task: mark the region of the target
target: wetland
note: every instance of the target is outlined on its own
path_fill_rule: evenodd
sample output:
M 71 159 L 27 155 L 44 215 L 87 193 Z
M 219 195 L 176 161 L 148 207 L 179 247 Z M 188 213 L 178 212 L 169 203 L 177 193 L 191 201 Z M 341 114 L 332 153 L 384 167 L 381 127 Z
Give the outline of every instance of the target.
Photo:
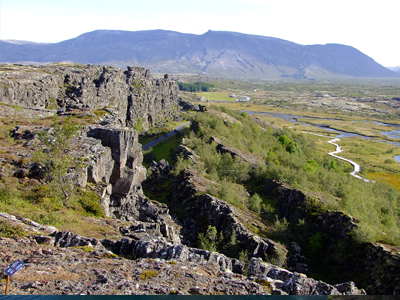
M 214 86 L 207 95 L 207 99 L 200 98 L 195 94 L 184 92 L 182 96 L 205 105 L 221 105 L 231 109 L 242 111 L 263 121 L 285 129 L 305 133 L 308 139 L 312 140 L 317 144 L 319 151 L 327 153 L 334 150 L 333 146 L 326 143 L 328 139 L 320 136 L 307 134 L 308 133 L 340 138 L 340 144 L 344 151 L 341 155 L 360 164 L 362 176 L 370 180 L 385 182 L 400 189 L 400 100 L 400 79 L 344 79 L 333 81 L 316 81 L 248 82 L 229 80 L 209 81 Z M 220 100 L 222 95 L 238 94 L 250 97 L 250 101 L 245 102 Z

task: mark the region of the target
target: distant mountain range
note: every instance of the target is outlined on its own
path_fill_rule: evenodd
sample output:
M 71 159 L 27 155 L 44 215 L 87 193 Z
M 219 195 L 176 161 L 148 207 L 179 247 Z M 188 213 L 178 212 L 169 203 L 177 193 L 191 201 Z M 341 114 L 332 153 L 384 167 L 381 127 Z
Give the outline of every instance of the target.
M 369 57 L 353 47 L 337 44 L 315 45 L 301 45 L 288 41 L 276 38 L 231 32 L 209 31 L 201 35 L 187 34 L 165 30 L 135 31 L 99 30 L 83 34 L 75 38 L 57 43 L 47 44 L 13 41 L 0 41 L 0 62 L 17 63 L 33 63 L 70 62 L 108 65 L 120 67 L 133 66 L 141 66 L 149 69 L 154 73 L 187 74 L 196 74 L 229 77 L 275 78 L 280 77 L 310 78 L 348 76 L 363 77 L 399 77 L 400 75 L 382 66 Z
M 391 67 L 387 68 L 397 73 L 400 73 L 400 66 L 396 66 L 398 67 Z

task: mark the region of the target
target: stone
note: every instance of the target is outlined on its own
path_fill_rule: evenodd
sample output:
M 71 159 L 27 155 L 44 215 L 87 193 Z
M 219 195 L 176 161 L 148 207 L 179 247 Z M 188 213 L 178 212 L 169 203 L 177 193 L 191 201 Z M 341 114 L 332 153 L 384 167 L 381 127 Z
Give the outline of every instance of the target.
M 179 99 L 179 104 L 182 108 L 183 110 L 190 111 L 197 111 L 195 112 L 201 111 L 199 105 L 195 105 L 188 101 L 185 101 L 180 98 Z
M 198 176 L 194 170 L 189 169 L 183 171 L 175 180 L 171 194 L 168 195 L 170 206 L 185 207 L 185 218 L 194 219 L 199 218 L 208 224 L 215 227 L 218 232 L 222 232 L 225 237 L 230 237 L 233 231 L 236 235 L 236 241 L 240 244 L 248 251 L 249 257 L 260 257 L 266 260 L 272 257 L 285 257 L 286 250 L 273 241 L 265 238 L 260 237 L 248 230 L 244 224 L 238 221 L 239 217 L 239 213 L 234 206 L 222 200 L 205 193 L 213 183 L 205 179 Z M 184 236 L 185 244 L 190 244 L 196 242 L 197 237 L 191 234 L 201 230 L 195 222 L 187 220 L 183 223 L 191 226 L 186 230 L 182 230 L 182 234 L 189 233 L 189 235 Z M 246 218 L 241 215 L 241 219 Z
M 265 159 L 262 157 L 251 153 L 245 152 L 236 148 L 230 146 L 224 145 L 220 139 L 214 137 L 210 137 L 210 143 L 215 142 L 217 145 L 217 149 L 220 153 L 224 154 L 225 153 L 229 153 L 232 157 L 233 158 L 237 157 L 242 161 L 245 163 L 249 163 L 255 166 L 259 164 L 265 164 Z
M 308 277 L 303 274 L 289 271 L 268 263 L 262 261 L 258 258 L 251 258 L 249 264 L 249 268 L 248 272 L 250 277 L 251 276 L 258 278 L 258 282 L 268 282 L 273 289 L 272 294 L 305 295 L 347 295 L 346 292 L 352 293 L 352 295 L 363 295 L 366 293 L 362 290 L 358 290 L 355 285 L 346 283 L 333 286 L 321 281 L 318 281 Z
M 153 160 L 149 167 L 149 168 L 152 172 L 152 176 L 166 175 L 169 174 L 172 169 L 172 168 L 169 164 L 164 158 L 157 163 L 154 161 Z
M 2 84 L 0 91 L 0 98 L 3 103 L 20 107 L 24 109 L 30 109 L 32 115 L 40 115 L 44 113 L 54 114 L 57 110 L 60 114 L 76 109 L 83 110 L 97 110 L 106 107 L 113 111 L 113 115 L 121 125 L 133 128 L 139 117 L 142 118 L 142 127 L 144 131 L 163 119 L 174 119 L 178 118 L 176 107 L 178 103 L 178 85 L 167 77 L 160 79 L 155 79 L 151 76 L 149 71 L 139 67 L 128 67 L 125 71 L 119 68 L 91 65 L 65 65 L 61 66 L 53 65 L 34 66 L 22 65 L 9 65 L 10 72 L 1 72 L 0 77 Z

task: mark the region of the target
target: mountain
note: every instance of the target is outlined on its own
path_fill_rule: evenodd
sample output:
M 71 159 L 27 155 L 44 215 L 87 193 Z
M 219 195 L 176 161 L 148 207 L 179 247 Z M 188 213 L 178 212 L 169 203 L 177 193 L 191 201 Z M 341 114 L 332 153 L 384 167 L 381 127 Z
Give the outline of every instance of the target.
M 92 64 L 103 64 L 121 67 L 131 65 L 149 68 L 152 72 L 203 74 L 227 77 L 256 77 L 260 78 L 283 77 L 305 78 L 310 77 L 348 76 L 365 77 L 396 77 L 400 75 L 378 64 L 372 59 L 353 47 L 337 44 L 315 45 L 301 45 L 288 41 L 276 38 L 231 32 L 215 31 L 209 31 L 201 35 L 187 34 L 171 31 L 160 30 L 138 31 L 97 30 L 92 32 L 86 33 L 72 39 L 52 44 L 21 43 L 0 41 L 0 62 L 17 63 L 47 63 L 65 61 Z
M 400 66 L 396 66 L 398 67 L 391 67 L 387 68 L 397 73 L 400 73 Z

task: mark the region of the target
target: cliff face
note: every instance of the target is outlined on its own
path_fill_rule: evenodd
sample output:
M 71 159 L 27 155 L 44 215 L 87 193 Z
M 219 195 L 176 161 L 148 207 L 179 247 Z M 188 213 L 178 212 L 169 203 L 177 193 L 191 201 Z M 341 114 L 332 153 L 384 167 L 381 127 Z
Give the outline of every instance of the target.
M 117 68 L 91 65 L 54 65 L 40 66 L 6 65 L 0 66 L 0 102 L 6 104 L 39 109 L 57 109 L 61 111 L 75 109 L 92 110 L 106 108 L 118 119 L 121 125 L 133 127 L 140 116 L 142 120 L 143 131 L 163 120 L 177 117 L 178 86 L 165 75 L 163 79 L 156 79 L 151 76 L 149 71 L 139 67 L 128 67 L 126 71 Z
M 142 165 L 143 158 L 141 145 L 138 141 L 138 133 L 133 128 L 140 118 L 142 122 L 142 129 L 146 130 L 150 127 L 164 120 L 178 117 L 177 102 L 178 86 L 165 75 L 163 79 L 156 79 L 151 76 L 149 71 L 142 68 L 129 67 L 126 71 L 117 68 L 87 65 L 70 65 L 61 64 L 44 66 L 4 65 L 0 66 L 0 103 L 6 104 L 1 106 L 0 115 L 9 117 L 14 109 L 16 117 L 39 119 L 74 110 L 84 115 L 99 109 L 105 109 L 108 113 L 100 124 L 85 126 L 78 137 L 74 137 L 70 142 L 69 155 L 84 158 L 85 166 L 83 171 L 73 172 L 76 183 L 83 188 L 89 183 L 96 185 L 101 195 L 101 202 L 105 215 L 128 220 L 140 220 L 162 223 L 165 231 L 172 241 L 180 240 L 176 233 L 167 229 L 175 226 L 168 214 L 168 209 L 152 204 L 143 194 L 141 184 L 146 177 L 146 170 Z M 32 148 L 37 140 L 36 135 L 44 127 L 18 126 L 13 135 L 27 141 L 22 155 L 28 157 L 31 151 L 37 150 L 38 145 Z M 34 165 L 12 170 L 13 176 L 29 177 Z
M 33 234 L 25 238 L 0 238 L 0 267 L 5 268 L 17 257 L 25 264 L 22 270 L 15 275 L 11 283 L 12 294 L 30 295 L 35 294 L 79 294 L 92 295 L 111 294 L 142 295 L 151 294 L 190 295 L 353 295 L 366 294 L 351 282 L 333 286 L 298 273 L 293 273 L 255 258 L 251 259 L 248 267 L 249 277 L 242 275 L 245 263 L 218 253 L 189 247 L 179 244 L 169 242 L 159 226 L 153 223 L 135 222 L 129 228 L 119 227 L 123 237 L 117 240 L 89 238 L 35 223 L 27 219 L 0 213 L 0 221 L 17 224 Z M 0 285 L 4 289 L 4 281 Z M 83 249 L 90 249 L 89 253 Z

